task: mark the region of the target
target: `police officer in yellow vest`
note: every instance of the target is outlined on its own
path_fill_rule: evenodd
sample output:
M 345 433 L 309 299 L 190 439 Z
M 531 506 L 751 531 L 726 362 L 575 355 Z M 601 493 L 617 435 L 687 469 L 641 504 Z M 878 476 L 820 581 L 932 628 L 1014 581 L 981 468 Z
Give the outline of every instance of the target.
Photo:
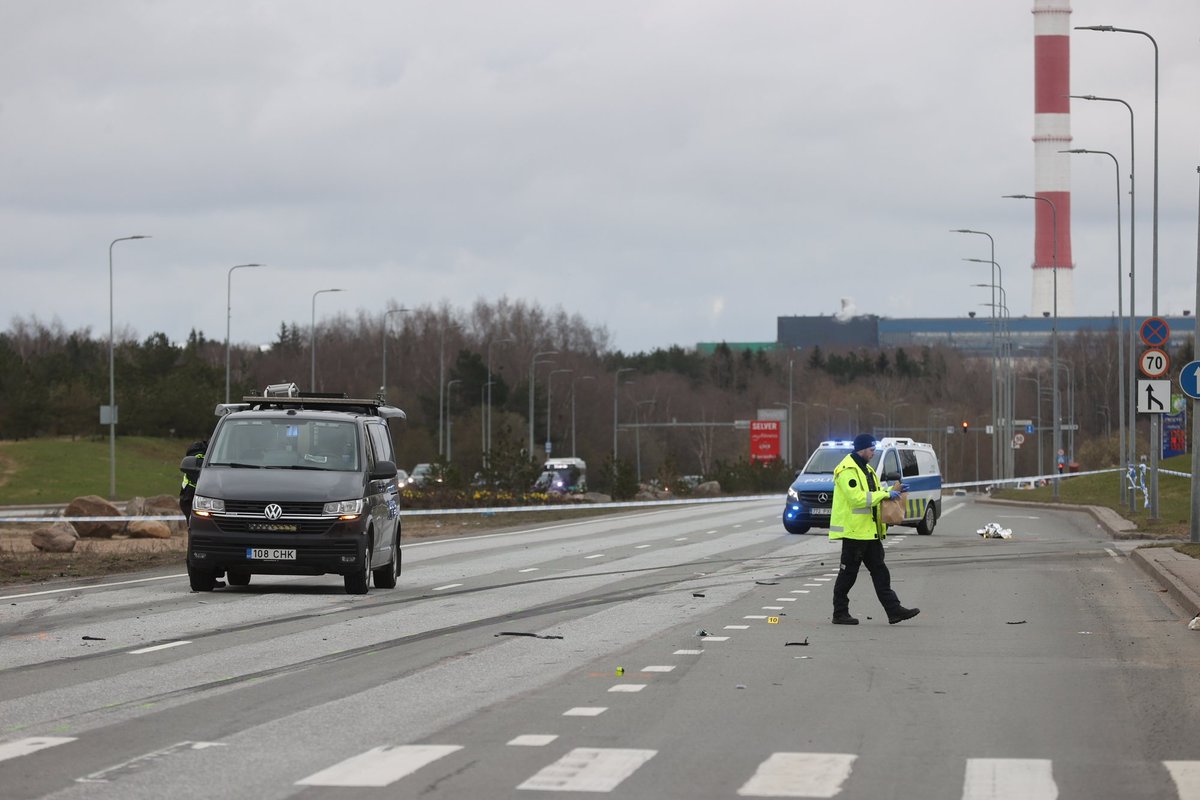
M 893 624 L 912 618 L 920 612 L 918 608 L 904 608 L 890 585 L 890 574 L 884 559 L 883 540 L 886 536 L 886 526 L 879 518 L 879 504 L 886 499 L 899 497 L 900 492 L 882 488 L 875 472 L 869 463 L 874 453 L 876 442 L 871 434 L 860 434 L 853 440 L 853 452 L 847 455 L 834 470 L 835 489 L 833 495 L 829 533 L 831 540 L 842 540 L 841 563 L 833 591 L 833 624 L 854 625 L 860 621 L 849 614 L 849 593 L 856 580 L 860 565 L 865 563 L 871 575 L 877 596 L 888 616 L 889 623 Z

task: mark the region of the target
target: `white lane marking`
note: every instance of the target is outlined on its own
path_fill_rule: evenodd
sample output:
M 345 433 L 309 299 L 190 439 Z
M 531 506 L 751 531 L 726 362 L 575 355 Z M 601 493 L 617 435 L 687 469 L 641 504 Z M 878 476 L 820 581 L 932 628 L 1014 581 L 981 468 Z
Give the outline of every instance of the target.
M 687 541 L 689 537 L 681 537 L 674 539 L 674 541 L 679 542 Z
M 644 549 L 649 548 L 653 545 L 647 544 L 643 544 L 635 547 L 635 549 Z
M 652 665 L 644 667 L 641 671 L 646 672 L 667 673 L 673 671 L 676 667 L 673 665 Z
M 434 591 L 440 591 L 459 587 L 463 585 L 462 583 L 454 583 L 450 584 L 432 588 Z
M 615 749 L 608 748 L 576 748 L 555 762 L 547 766 L 518 786 L 517 789 L 552 791 L 610 792 L 656 754 L 656 750 Z
M 807 583 L 802 585 L 805 587 L 818 588 L 823 587 L 823 584 L 819 583 Z
M 30 737 L 12 742 L 0 744 L 0 761 L 31 754 L 40 750 L 75 741 L 77 737 Z
M 763 606 L 762 609 L 765 610 L 772 610 L 774 611 L 783 610 L 784 606 Z
M 158 651 L 180 646 L 191 644 L 191 641 L 175 641 L 167 643 L 138 649 L 129 651 L 130 654 L 140 654 Z
M 595 554 L 587 556 L 585 556 L 585 559 L 594 559 L 604 557 L 605 554 L 601 553 L 602 554 Z
M 745 625 L 725 625 L 722 629 L 729 630 L 747 630 L 751 626 Z
M 214 747 L 225 747 L 225 743 L 211 742 L 199 742 L 187 740 L 179 742 L 162 749 L 145 754 L 77 779 L 76 782 L 85 783 L 107 783 L 111 779 L 119 778 L 122 774 L 144 769 L 146 765 L 157 760 L 184 750 L 202 750 Z
M 820 583 L 827 582 L 833 580 L 833 578 L 827 577 L 817 577 L 812 580 L 816 581 Z
M 730 637 L 724 636 L 705 636 L 707 637 L 702 637 L 702 641 L 708 641 L 719 642 L 728 641 Z
M 706 531 L 706 533 L 710 534 L 714 534 L 718 532 L 716 529 L 714 529 L 712 530 Z
M 385 787 L 428 764 L 463 748 L 456 745 L 407 745 L 376 747 L 297 781 L 295 785 L 349 787 Z
M 735 528 L 741 528 L 742 526 L 742 524 L 736 524 L 731 527 Z
M 1168 770 L 1175 784 L 1180 800 L 1197 800 L 1200 796 L 1200 761 L 1163 761 L 1164 765 Z
M 1053 800 L 1058 797 L 1058 791 L 1052 775 L 1052 761 L 1044 759 L 968 759 L 963 786 L 962 800 L 1003 800 L 1020 797 L 1024 800 Z
M 798 590 L 792 590 L 792 593 L 799 594 L 805 594 L 810 593 L 810 589 L 800 589 Z
M 563 713 L 563 716 L 598 716 L 606 711 L 608 707 L 574 707 Z
M 529 746 L 536 747 L 548 745 L 558 738 L 558 735 L 546 734 L 527 734 L 516 736 L 505 744 L 512 746 Z
M 169 575 L 99 584 L 47 590 L 10 595 L 0 597 L 0 600 L 9 600 L 27 597 L 41 596 L 67 592 L 79 592 L 110 587 L 136 584 L 140 583 L 188 577 L 185 573 Z
M 526 573 L 530 572 L 537 571 L 540 569 L 538 568 L 525 568 L 517 571 L 520 573 Z
M 755 773 L 738 791 L 738 795 L 754 797 L 787 797 L 832 798 L 841 791 L 842 785 L 849 776 L 856 755 L 833 753 L 804 753 L 776 752 L 759 765 Z
M 647 684 L 617 684 L 606 690 L 611 693 L 634 693 L 639 692 L 646 688 Z
M 747 615 L 743 617 L 743 619 L 754 620 L 758 620 L 767 619 L 767 615 Z
M 798 598 L 790 597 L 783 597 L 779 598 L 775 598 L 775 602 L 796 602 Z
M 703 653 L 703 650 L 699 649 L 682 649 L 674 651 L 673 655 L 698 655 Z
M 836 578 L 838 575 L 838 573 L 825 573 L 824 572 L 823 577 L 829 577 Z

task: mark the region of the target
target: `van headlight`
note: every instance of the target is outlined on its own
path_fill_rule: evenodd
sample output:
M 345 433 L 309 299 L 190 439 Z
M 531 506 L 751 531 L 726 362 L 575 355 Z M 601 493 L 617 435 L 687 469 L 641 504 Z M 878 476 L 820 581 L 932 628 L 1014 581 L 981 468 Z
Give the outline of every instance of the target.
M 194 495 L 192 503 L 192 507 L 193 511 L 204 511 L 212 513 L 225 513 L 225 505 L 223 500 L 199 495 Z
M 337 501 L 324 504 L 323 511 L 324 515 L 353 516 L 362 514 L 364 500 L 360 498 L 355 500 Z
M 787 493 L 787 497 L 789 501 L 795 502 L 799 502 L 799 495 L 797 491 L 794 487 L 789 487 Z

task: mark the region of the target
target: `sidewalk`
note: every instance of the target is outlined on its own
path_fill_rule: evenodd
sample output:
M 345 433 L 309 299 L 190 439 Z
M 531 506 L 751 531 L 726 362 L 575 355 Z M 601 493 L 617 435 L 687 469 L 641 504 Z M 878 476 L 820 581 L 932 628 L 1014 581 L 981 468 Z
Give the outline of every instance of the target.
M 1130 551 L 1130 558 L 1153 578 L 1190 614 L 1200 613 L 1200 560 L 1180 553 L 1170 547 L 1142 547 Z M 1080 510 L 1088 511 L 1112 538 L 1126 540 L 1141 538 L 1134 523 L 1126 519 L 1108 507 L 1088 506 L 1076 506 Z M 981 502 L 996 504 L 1050 506 L 1060 509 L 1069 507 L 1061 504 L 1036 503 L 994 499 L 981 499 Z

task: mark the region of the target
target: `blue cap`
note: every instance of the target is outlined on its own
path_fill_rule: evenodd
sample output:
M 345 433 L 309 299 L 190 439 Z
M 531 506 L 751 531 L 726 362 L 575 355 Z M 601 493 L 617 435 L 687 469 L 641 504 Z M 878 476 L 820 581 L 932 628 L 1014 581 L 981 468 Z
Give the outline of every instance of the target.
M 876 446 L 876 440 L 873 435 L 864 433 L 855 437 L 853 441 L 853 448 L 855 452 L 858 452 Z

